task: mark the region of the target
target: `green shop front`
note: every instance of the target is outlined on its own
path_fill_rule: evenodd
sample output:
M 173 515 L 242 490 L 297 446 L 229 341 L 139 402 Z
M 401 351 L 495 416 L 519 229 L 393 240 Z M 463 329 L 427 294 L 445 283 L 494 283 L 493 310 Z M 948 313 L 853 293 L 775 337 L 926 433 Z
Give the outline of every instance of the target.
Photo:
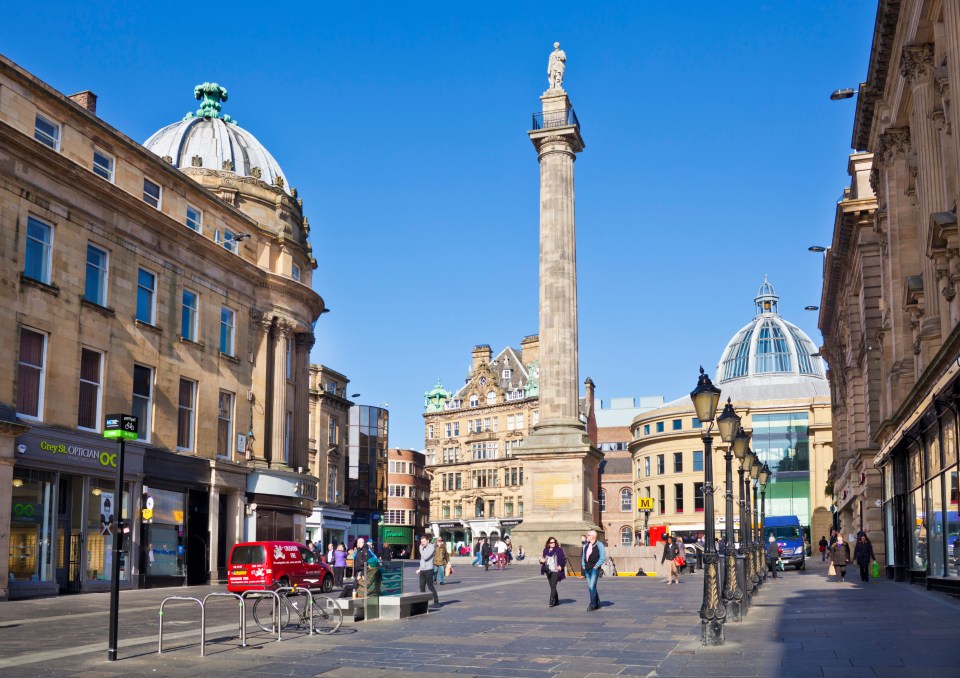
M 394 554 L 399 554 L 402 547 L 406 547 L 408 555 L 415 553 L 414 544 L 416 538 L 412 527 L 407 526 L 389 525 L 380 524 L 379 529 L 379 535 L 378 544 L 384 546 L 389 544 L 392 548 Z
M 9 550 L 9 576 L 10 598 L 16 598 L 109 590 L 113 551 L 113 532 L 119 527 L 118 518 L 129 528 L 119 555 L 121 588 L 130 588 L 138 548 L 132 498 L 139 496 L 143 473 L 144 450 L 141 446 L 127 444 L 126 449 L 123 496 L 115 497 L 115 475 L 119 444 L 104 440 L 98 433 L 76 433 L 35 426 L 29 432 L 16 438 L 11 500 L 12 504 Z

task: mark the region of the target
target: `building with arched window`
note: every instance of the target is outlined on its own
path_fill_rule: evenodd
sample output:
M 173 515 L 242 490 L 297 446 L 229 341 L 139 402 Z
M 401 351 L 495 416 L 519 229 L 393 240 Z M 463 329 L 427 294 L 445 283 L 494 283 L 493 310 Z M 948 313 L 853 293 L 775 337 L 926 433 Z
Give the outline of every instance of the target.
M 824 496 L 828 470 L 833 459 L 829 389 L 822 360 L 809 336 L 779 314 L 779 299 L 772 285 L 765 278 L 754 301 L 755 317 L 738 331 L 722 351 L 714 379 L 725 400 L 730 397 L 744 427 L 752 432 L 752 449 L 774 472 L 767 488 L 766 515 L 797 515 L 806 531 L 816 534 L 814 542 L 829 531 L 831 520 L 828 498 Z M 667 527 L 670 531 L 688 530 L 693 532 L 704 529 L 704 469 L 702 425 L 696 418 L 690 398 L 685 395 L 654 410 L 639 415 L 632 421 L 630 449 L 633 462 L 633 485 L 636 497 L 653 497 L 655 509 L 647 516 L 637 512 L 634 517 L 637 530 L 642 533 L 645 525 Z M 723 486 L 724 477 L 723 446 L 714 435 L 714 485 Z M 722 495 L 718 495 L 717 510 L 718 526 L 725 520 Z

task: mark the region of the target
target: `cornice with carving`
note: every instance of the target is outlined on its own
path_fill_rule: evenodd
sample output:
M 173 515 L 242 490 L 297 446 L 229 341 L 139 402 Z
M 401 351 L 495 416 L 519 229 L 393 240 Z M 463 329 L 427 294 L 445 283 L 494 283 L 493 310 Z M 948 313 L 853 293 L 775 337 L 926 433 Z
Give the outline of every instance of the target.
M 920 45 L 913 45 L 904 47 L 901 54 L 900 67 L 900 74 L 915 86 L 928 83 L 932 76 L 934 68 L 934 50 L 932 44 L 928 43 Z
M 894 128 L 889 128 L 879 136 L 875 157 L 879 158 L 881 165 L 886 166 L 893 163 L 897 157 L 905 157 L 911 148 L 911 139 L 909 127 L 896 127 Z

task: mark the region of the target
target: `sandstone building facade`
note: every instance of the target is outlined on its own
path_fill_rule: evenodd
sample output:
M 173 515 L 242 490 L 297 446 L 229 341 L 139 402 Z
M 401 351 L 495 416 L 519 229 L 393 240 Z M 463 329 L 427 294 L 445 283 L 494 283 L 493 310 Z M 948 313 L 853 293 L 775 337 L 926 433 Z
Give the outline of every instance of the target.
M 379 533 L 379 544 L 392 546 L 395 555 L 405 548 L 408 555 L 412 556 L 419 551 L 419 537 L 429 532 L 430 481 L 426 472 L 425 455 L 415 450 L 393 448 L 388 450 L 387 475 L 387 491 L 386 510 L 383 517 Z
M 347 446 L 349 411 L 353 404 L 347 394 L 349 379 L 342 374 L 323 365 L 311 364 L 310 369 L 310 432 L 309 465 L 311 474 L 318 479 L 318 499 L 307 522 L 307 536 L 313 541 L 324 545 L 346 543 L 353 513 L 346 504 L 346 489 L 348 450 Z

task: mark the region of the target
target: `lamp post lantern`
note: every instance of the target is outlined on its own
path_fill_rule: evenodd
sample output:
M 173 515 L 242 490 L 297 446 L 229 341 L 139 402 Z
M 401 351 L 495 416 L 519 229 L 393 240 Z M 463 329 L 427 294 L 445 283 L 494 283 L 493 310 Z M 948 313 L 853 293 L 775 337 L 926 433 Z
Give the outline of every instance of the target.
M 765 503 L 766 487 L 770 477 L 771 472 L 767 464 L 764 463 L 757 475 L 761 492 L 761 499 L 759 523 L 759 529 L 761 537 L 765 528 Z M 763 577 L 760 581 L 761 583 L 767 577 L 766 568 L 764 568 Z M 756 509 L 756 489 L 754 489 L 754 495 L 755 511 Z
M 720 397 L 720 389 L 713 385 L 701 366 L 697 387 L 690 394 L 698 420 L 707 424 L 702 433 L 704 448 L 704 501 L 705 523 L 704 576 L 703 601 L 700 609 L 701 627 L 701 644 L 711 646 L 722 645 L 724 641 L 724 627 L 726 611 L 721 598 L 719 575 L 719 559 L 715 545 L 715 522 L 713 492 L 712 437 L 711 433 Z
M 757 494 L 759 473 L 762 467 L 755 454 L 750 469 L 750 478 L 748 481 L 752 487 L 753 509 L 753 523 L 759 526 L 760 522 L 758 512 Z M 762 567 L 766 575 L 764 545 L 766 542 L 762 539 L 762 532 L 757 541 L 756 555 L 758 567 Z

